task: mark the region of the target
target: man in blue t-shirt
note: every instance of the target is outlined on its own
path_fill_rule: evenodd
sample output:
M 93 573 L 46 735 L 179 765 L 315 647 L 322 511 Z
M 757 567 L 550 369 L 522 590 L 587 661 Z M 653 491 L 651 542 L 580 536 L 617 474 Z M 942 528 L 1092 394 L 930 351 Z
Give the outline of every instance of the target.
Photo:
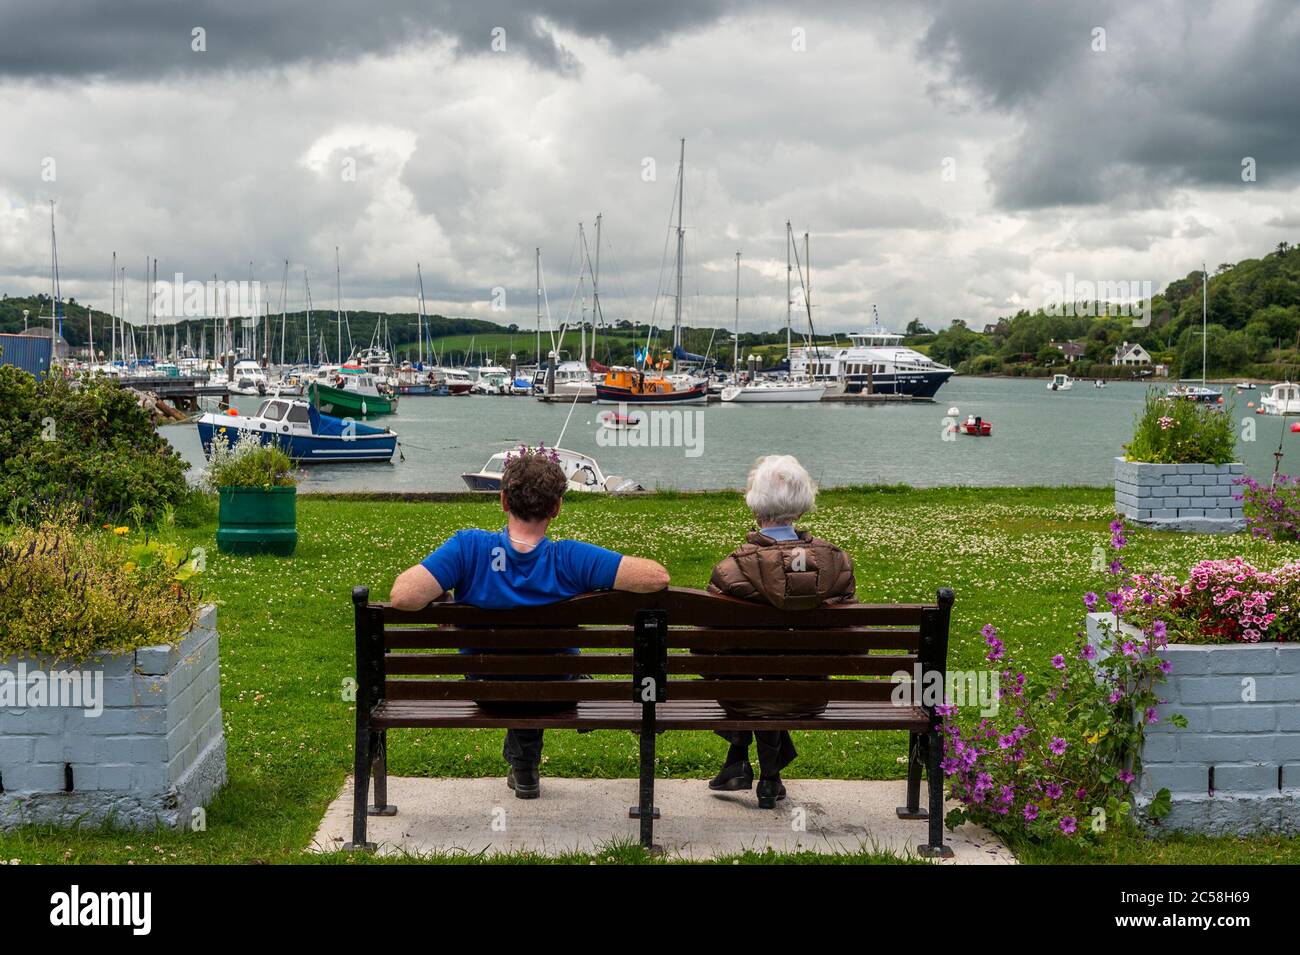
M 573 539 L 553 541 L 546 537 L 548 525 L 558 515 L 568 480 L 550 452 L 543 449 L 510 457 L 502 474 L 500 501 L 508 522 L 500 532 L 473 529 L 459 531 L 421 562 L 402 573 L 391 588 L 390 602 L 399 609 L 420 609 L 446 592 L 453 592 L 456 601 L 490 609 L 545 605 L 587 592 L 610 589 L 635 592 L 653 592 L 669 586 L 667 569 L 652 560 L 624 555 Z M 502 753 L 510 767 L 506 782 L 519 798 L 536 798 L 540 793 L 539 771 L 543 742 L 543 730 L 509 729 Z

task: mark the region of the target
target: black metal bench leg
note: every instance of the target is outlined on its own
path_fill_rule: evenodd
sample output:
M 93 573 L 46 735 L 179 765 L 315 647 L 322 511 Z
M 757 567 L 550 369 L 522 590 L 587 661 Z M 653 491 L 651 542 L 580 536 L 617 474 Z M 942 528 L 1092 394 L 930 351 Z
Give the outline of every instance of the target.
M 397 814 L 397 807 L 388 802 L 387 793 L 386 730 L 370 734 L 370 744 L 373 755 L 372 761 L 374 780 L 374 804 L 367 810 L 369 815 L 380 816 L 392 816 Z
M 910 732 L 907 761 L 906 805 L 896 809 L 898 818 L 906 820 L 920 820 L 928 817 L 928 810 L 921 808 L 919 804 L 920 794 L 920 786 L 925 736 L 914 732 Z
M 639 739 L 640 771 L 638 805 L 630 810 L 629 817 L 639 819 L 640 844 L 652 853 L 662 852 L 662 847 L 654 845 L 653 824 L 660 812 L 654 805 L 654 796 L 656 737 L 656 722 L 655 703 L 643 701 L 642 724 Z
M 372 734 L 359 718 L 355 741 L 353 836 L 352 841 L 343 845 L 344 850 L 357 850 L 372 851 L 376 848 L 375 844 L 366 841 L 367 831 L 367 793 L 370 773 L 373 761 L 371 751 L 371 738 L 378 734 Z
M 929 733 L 927 741 L 928 751 L 927 767 L 926 771 L 929 794 L 929 807 L 928 822 L 929 830 L 928 843 L 920 846 L 918 850 L 919 855 L 926 858 L 953 858 L 953 850 L 943 842 L 944 815 L 944 783 L 941 765 L 943 745 L 941 735 L 936 729 Z

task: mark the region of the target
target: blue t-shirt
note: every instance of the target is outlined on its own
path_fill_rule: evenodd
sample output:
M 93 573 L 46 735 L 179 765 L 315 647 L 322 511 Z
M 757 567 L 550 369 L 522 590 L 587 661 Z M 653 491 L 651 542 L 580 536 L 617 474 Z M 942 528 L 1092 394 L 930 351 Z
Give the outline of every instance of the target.
M 575 540 L 551 540 L 545 536 L 532 551 L 518 552 L 511 543 L 506 529 L 497 532 L 470 529 L 459 531 L 421 562 L 446 591 L 453 591 L 456 601 L 488 609 L 502 609 L 550 604 L 582 593 L 612 588 L 623 555 L 598 546 Z
M 760 532 L 764 535 L 773 540 L 780 541 L 790 541 L 799 539 L 797 531 L 792 525 L 780 525 L 760 528 Z

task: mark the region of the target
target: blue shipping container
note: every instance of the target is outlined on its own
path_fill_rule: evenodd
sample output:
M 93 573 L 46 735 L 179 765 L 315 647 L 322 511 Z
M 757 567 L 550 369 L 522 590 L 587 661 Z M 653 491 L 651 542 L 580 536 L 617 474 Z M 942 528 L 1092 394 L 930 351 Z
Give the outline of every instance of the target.
M 35 376 L 48 372 L 51 366 L 51 339 L 11 334 L 0 334 L 0 365 L 13 365 Z

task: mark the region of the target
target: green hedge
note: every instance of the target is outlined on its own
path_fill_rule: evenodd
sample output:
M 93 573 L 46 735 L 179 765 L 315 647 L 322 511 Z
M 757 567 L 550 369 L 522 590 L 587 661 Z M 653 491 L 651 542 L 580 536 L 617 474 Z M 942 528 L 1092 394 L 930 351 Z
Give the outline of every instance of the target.
M 184 476 L 188 465 L 157 431 L 133 394 L 104 377 L 74 383 L 56 374 L 38 379 L 11 366 L 0 366 L 0 520 L 29 523 L 56 508 L 74 504 L 82 521 L 93 523 L 119 523 L 129 518 L 136 524 L 154 524 L 191 496 Z

